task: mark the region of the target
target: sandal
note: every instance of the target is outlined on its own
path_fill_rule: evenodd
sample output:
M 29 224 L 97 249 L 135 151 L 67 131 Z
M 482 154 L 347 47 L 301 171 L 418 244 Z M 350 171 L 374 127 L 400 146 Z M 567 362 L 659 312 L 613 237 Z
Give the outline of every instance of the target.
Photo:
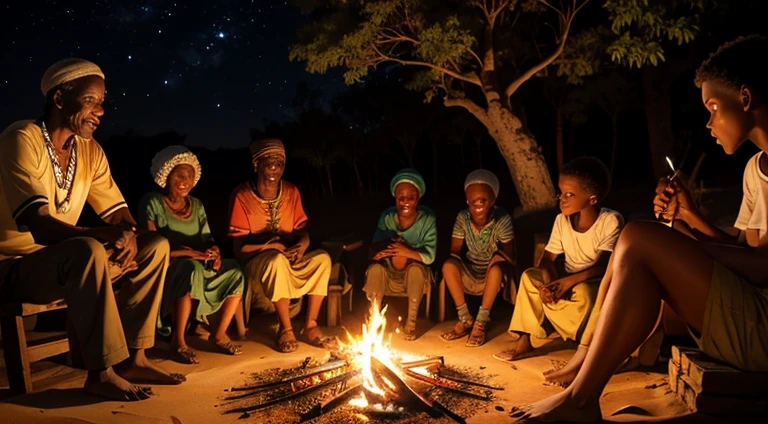
M 307 343 L 315 347 L 322 348 L 327 348 L 327 347 L 331 340 L 330 338 L 323 336 L 318 325 L 308 328 L 302 329 L 301 333 L 302 335 L 306 334 Z M 310 333 L 315 331 L 321 335 L 312 337 L 309 336 Z
M 465 344 L 465 346 L 470 347 L 478 347 L 483 345 L 486 341 L 487 329 L 488 323 L 483 322 L 479 321 L 475 321 L 474 325 L 468 339 Z
M 404 340 L 408 341 L 412 341 L 416 339 L 417 338 L 416 329 L 416 323 L 414 322 L 408 322 L 403 328 L 402 332 L 401 330 L 401 335 Z
M 236 345 L 231 341 L 213 341 L 214 350 L 219 353 L 227 354 L 235 356 L 242 354 L 241 345 Z
M 445 341 L 453 341 L 467 336 L 472 328 L 473 322 L 471 321 L 458 321 L 451 331 L 446 332 L 441 334 L 440 338 Z
M 509 349 L 493 354 L 492 356 L 493 358 L 506 363 L 512 363 L 519 359 L 518 353 L 516 349 Z
M 295 338 L 295 335 L 293 340 L 289 340 L 285 339 L 286 335 L 293 334 L 293 328 L 288 328 L 281 331 L 280 330 L 277 340 L 278 347 L 281 353 L 288 353 L 296 351 L 298 348 L 298 342 Z
M 198 355 L 188 347 L 182 347 L 176 349 L 172 354 L 171 359 L 177 362 L 184 364 L 199 364 Z

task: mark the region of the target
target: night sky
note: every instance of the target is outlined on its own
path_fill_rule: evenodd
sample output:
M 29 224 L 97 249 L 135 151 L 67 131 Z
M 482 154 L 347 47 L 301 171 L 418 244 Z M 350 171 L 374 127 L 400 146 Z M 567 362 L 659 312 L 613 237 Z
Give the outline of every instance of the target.
M 340 74 L 312 75 L 304 72 L 302 63 L 289 63 L 287 50 L 296 40 L 296 30 L 307 20 L 290 2 L 273 0 L 175 1 L 117 1 L 5 0 L 0 10 L 2 72 L 0 78 L 0 126 L 5 127 L 16 120 L 36 118 L 40 115 L 44 101 L 39 80 L 49 65 L 65 57 L 80 57 L 97 63 L 105 73 L 107 91 L 106 114 L 96 135 L 97 140 L 132 129 L 146 136 L 171 129 L 187 135 L 187 144 L 212 148 L 245 146 L 249 140 L 249 128 L 262 127 L 264 120 L 282 120 L 291 118 L 290 102 L 300 81 L 308 81 L 311 87 L 322 89 L 327 98 L 344 87 Z

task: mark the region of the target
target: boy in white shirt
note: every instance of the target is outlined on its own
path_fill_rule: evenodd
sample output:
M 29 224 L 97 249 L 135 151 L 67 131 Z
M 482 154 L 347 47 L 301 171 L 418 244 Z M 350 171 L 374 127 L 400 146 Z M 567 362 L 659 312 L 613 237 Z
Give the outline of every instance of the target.
M 546 320 L 563 339 L 577 340 L 593 306 L 601 277 L 605 272 L 608 260 L 621 230 L 624 220 L 618 212 L 605 208 L 600 208 L 599 204 L 608 192 L 610 176 L 606 166 L 598 159 L 591 157 L 581 157 L 571 161 L 563 167 L 558 183 L 560 191 L 559 202 L 561 213 L 556 218 L 548 244 L 538 267 L 526 270 L 522 275 L 512 318 L 509 329 L 517 338 L 509 349 L 493 355 L 497 359 L 510 362 L 548 342 L 548 334 L 544 325 Z M 565 255 L 565 273 L 558 272 L 555 262 L 559 255 Z

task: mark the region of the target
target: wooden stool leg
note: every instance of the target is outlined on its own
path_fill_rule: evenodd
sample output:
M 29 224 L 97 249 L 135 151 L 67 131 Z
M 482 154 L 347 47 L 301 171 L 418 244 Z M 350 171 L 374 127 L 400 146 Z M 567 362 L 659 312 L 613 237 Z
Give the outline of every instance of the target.
M 30 363 L 27 348 L 26 336 L 24 330 L 23 317 L 19 316 L 13 317 L 3 317 L 0 321 L 2 329 L 4 348 L 4 355 L 11 394 L 20 394 L 33 393 Z
M 425 292 L 426 296 L 426 316 L 429 320 L 430 316 L 431 298 L 431 284 L 427 284 Z
M 438 303 L 438 322 L 445 322 L 445 280 L 441 279 L 439 286 Z

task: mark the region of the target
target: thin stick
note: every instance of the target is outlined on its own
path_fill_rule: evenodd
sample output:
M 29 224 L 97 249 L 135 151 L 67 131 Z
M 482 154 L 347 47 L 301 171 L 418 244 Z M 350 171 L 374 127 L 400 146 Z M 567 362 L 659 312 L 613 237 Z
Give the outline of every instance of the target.
M 350 371 L 306 388 L 284 396 L 276 398 L 258 405 L 247 407 L 243 407 L 231 409 L 224 412 L 226 414 L 251 412 L 269 407 L 295 398 L 300 397 L 319 389 L 328 386 L 341 382 L 359 373 L 359 371 Z
M 406 369 L 432 365 L 437 364 L 444 365 L 444 357 L 442 356 L 433 357 L 414 361 L 399 363 L 400 367 Z
M 241 391 L 262 390 L 264 389 L 291 383 L 297 381 L 323 373 L 335 370 L 349 364 L 348 362 L 343 360 L 339 360 L 326 363 L 326 364 L 311 368 L 304 373 L 287 379 L 258 384 L 250 386 L 238 387 L 232 387 L 230 391 Z
M 479 394 L 466 390 L 457 387 L 453 387 L 445 382 L 435 378 L 429 377 L 413 371 L 407 369 L 403 371 L 407 374 L 406 375 L 412 378 L 428 383 L 437 387 L 446 389 L 463 395 L 481 400 L 490 400 L 490 396 L 487 394 Z
M 494 390 L 506 390 L 502 387 L 492 386 L 487 384 L 475 382 L 468 380 L 446 376 L 442 374 L 437 374 L 440 379 L 451 381 L 458 383 L 470 385 L 489 389 Z

